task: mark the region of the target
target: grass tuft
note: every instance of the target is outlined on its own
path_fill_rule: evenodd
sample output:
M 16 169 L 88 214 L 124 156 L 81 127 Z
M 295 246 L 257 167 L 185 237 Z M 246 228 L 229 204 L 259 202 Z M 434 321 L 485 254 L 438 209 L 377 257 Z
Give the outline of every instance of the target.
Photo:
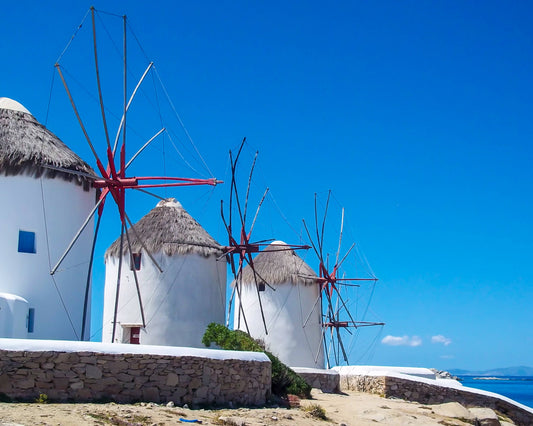
M 38 398 L 35 399 L 35 401 L 36 403 L 45 404 L 49 402 L 49 400 L 47 394 L 43 393 L 40 393 Z
M 327 420 L 326 410 L 318 404 L 311 404 L 303 407 L 302 406 L 302 410 L 306 412 L 313 417 L 322 420 Z

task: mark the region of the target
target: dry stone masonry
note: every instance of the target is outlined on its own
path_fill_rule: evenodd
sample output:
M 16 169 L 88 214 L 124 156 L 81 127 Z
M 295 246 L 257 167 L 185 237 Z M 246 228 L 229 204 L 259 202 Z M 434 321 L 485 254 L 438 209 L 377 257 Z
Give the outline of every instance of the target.
M 332 370 L 309 368 L 293 367 L 292 369 L 300 376 L 312 387 L 316 389 L 320 389 L 322 392 L 331 393 L 339 392 L 339 384 L 340 376 L 337 371 Z
M 123 403 L 131 403 L 140 401 L 162 403 L 172 401 L 176 404 L 232 404 L 255 405 L 264 404 L 270 396 L 271 380 L 271 365 L 269 361 L 234 359 L 213 359 L 204 357 L 143 354 L 122 354 L 86 352 L 29 351 L 0 350 L 0 396 L 14 400 L 35 400 L 41 394 L 46 394 L 49 400 L 85 402 L 98 401 L 113 401 Z
M 440 404 L 455 401 L 467 407 L 483 407 L 490 408 L 507 416 L 519 425 L 533 425 L 533 414 L 522 408 L 503 399 L 481 394 L 464 389 L 441 386 L 403 378 L 386 376 L 340 375 L 340 389 L 357 391 L 377 394 L 387 398 L 398 398 L 409 401 L 413 401 L 425 404 Z

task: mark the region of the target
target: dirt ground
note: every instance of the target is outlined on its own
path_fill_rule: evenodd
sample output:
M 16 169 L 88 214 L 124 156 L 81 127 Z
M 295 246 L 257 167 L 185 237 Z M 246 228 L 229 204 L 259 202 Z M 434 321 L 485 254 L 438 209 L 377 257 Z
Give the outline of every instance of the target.
M 112 425 L 129 426 L 190 424 L 229 425 L 287 425 L 291 426 L 310 425 L 332 425 L 361 426 L 381 424 L 388 425 L 470 425 L 474 423 L 472 418 L 468 419 L 469 411 L 456 403 L 438 405 L 425 405 L 398 400 L 386 399 L 376 395 L 354 392 L 339 394 L 326 394 L 313 389 L 313 400 L 302 400 L 300 408 L 246 408 L 213 410 L 205 409 L 193 410 L 177 406 L 172 408 L 166 405 L 146 404 L 125 405 L 112 403 L 102 404 L 80 404 L 0 403 L 0 426 L 25 425 L 59 425 L 72 426 L 95 425 Z M 315 408 L 316 404 L 325 410 L 325 420 L 314 417 L 320 410 Z

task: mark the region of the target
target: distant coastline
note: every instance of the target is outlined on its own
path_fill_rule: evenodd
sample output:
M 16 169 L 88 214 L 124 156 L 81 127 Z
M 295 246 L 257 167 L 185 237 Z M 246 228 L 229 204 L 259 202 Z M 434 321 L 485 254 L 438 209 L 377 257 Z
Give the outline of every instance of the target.
M 448 370 L 452 375 L 459 376 L 465 376 L 488 377 L 504 377 L 508 376 L 521 377 L 533 377 L 533 367 L 523 366 L 514 366 L 512 367 L 498 368 L 494 369 L 478 371 L 459 369 L 452 369 Z
M 508 377 L 493 377 L 489 376 L 487 377 L 473 377 L 473 380 L 496 380 L 507 381 L 511 379 Z
M 500 394 L 529 407 L 533 408 L 533 376 L 460 376 L 458 377 L 463 386 L 476 388 Z

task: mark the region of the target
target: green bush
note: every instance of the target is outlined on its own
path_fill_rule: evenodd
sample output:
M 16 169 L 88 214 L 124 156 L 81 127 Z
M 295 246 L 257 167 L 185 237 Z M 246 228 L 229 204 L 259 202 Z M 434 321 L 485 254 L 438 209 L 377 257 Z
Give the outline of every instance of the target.
M 226 350 L 263 352 L 267 355 L 271 362 L 272 374 L 272 394 L 279 396 L 285 396 L 291 394 L 306 398 L 311 398 L 311 387 L 298 375 L 294 371 L 284 364 L 276 357 L 265 349 L 261 344 L 252 338 L 245 332 L 237 330 L 230 330 L 225 326 L 211 322 L 208 326 L 202 340 L 203 344 L 208 347 L 213 343 Z

